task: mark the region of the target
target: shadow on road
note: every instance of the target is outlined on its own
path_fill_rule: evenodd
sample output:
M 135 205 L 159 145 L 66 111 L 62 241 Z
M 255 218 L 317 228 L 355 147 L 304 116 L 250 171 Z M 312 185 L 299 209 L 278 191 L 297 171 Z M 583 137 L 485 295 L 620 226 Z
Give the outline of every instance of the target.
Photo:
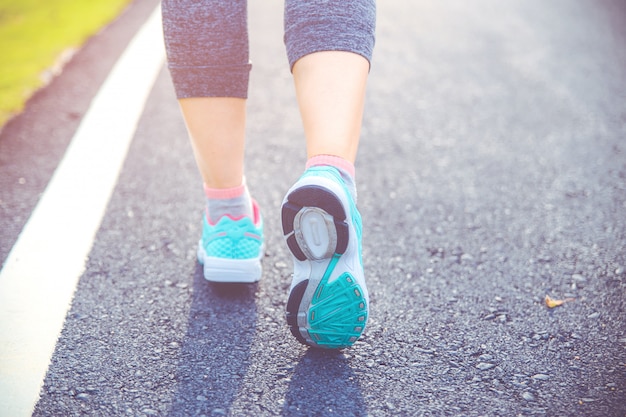
M 367 416 L 367 410 L 359 382 L 346 357 L 341 352 L 316 349 L 309 349 L 296 366 L 286 395 L 282 415 L 286 416 L 325 416 L 329 415 L 344 416 Z
M 190 309 L 187 333 L 183 341 L 176 377 L 178 388 L 173 398 L 169 416 L 220 415 L 227 415 L 237 394 L 249 366 L 250 348 L 254 336 L 257 311 L 255 300 L 256 285 L 244 284 L 212 284 L 204 280 L 202 267 L 198 265 L 194 275 L 192 304 Z

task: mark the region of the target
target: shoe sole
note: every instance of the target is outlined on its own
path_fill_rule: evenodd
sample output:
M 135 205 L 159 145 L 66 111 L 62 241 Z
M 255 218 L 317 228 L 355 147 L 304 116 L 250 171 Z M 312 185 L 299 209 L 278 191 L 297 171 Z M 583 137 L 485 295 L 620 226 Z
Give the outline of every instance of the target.
M 339 197 L 327 188 L 317 185 L 304 185 L 295 189 L 289 193 L 282 207 L 282 222 L 283 232 L 289 249 L 298 262 L 308 263 L 309 277 L 295 285 L 291 290 L 286 309 L 287 322 L 293 335 L 303 344 L 322 348 L 333 349 L 349 347 L 360 337 L 365 327 L 368 315 L 368 304 L 366 292 L 351 273 L 342 256 L 349 249 L 351 220 L 347 218 L 346 211 Z
M 228 283 L 254 283 L 260 280 L 262 272 L 261 260 L 264 252 L 262 247 L 258 258 L 246 259 L 228 259 L 212 257 L 207 256 L 201 241 L 198 246 L 197 257 L 198 261 L 203 267 L 203 273 L 206 280 L 211 282 Z

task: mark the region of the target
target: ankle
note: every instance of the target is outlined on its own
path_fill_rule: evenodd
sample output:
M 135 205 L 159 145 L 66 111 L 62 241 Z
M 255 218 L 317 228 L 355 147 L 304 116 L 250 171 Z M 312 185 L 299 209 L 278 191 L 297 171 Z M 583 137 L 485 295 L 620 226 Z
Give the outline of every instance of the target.
M 308 159 L 306 165 L 306 169 L 307 169 L 313 166 L 332 166 L 349 175 L 354 179 L 355 175 L 355 168 L 353 163 L 341 157 L 333 155 L 323 154 L 321 155 L 316 155 Z
M 253 218 L 253 206 L 249 192 L 245 183 L 239 186 L 230 188 L 211 188 L 204 184 L 204 191 L 206 198 L 206 211 L 207 219 L 210 223 L 215 224 L 224 216 L 229 216 L 232 218 L 248 217 Z
M 355 168 L 353 163 L 341 157 L 333 155 L 317 155 L 308 159 L 306 165 L 306 169 L 316 166 L 329 166 L 337 169 L 344 183 L 351 195 L 355 203 L 357 198 L 357 193 L 355 179 Z

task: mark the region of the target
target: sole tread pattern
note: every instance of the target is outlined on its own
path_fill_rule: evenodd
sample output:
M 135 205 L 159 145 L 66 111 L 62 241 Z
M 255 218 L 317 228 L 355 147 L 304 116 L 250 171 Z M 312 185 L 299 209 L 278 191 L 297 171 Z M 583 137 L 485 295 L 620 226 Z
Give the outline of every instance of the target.
M 322 277 L 310 277 L 294 286 L 290 294 L 286 311 L 287 322 L 291 332 L 300 343 L 316 347 L 335 349 L 350 346 L 359 338 L 364 329 L 367 318 L 367 303 L 362 289 L 351 275 L 345 271 L 339 278 L 329 283 L 329 279 L 342 254 L 346 252 L 349 241 L 349 228 L 344 207 L 337 196 L 325 188 L 313 184 L 298 188 L 289 194 L 282 208 L 282 226 L 288 247 L 298 261 L 324 262 L 328 263 Z M 303 302 L 309 285 L 316 285 L 312 294 Z M 321 250 L 316 250 L 315 245 L 322 246 Z M 306 322 L 306 326 L 302 326 L 302 322 Z

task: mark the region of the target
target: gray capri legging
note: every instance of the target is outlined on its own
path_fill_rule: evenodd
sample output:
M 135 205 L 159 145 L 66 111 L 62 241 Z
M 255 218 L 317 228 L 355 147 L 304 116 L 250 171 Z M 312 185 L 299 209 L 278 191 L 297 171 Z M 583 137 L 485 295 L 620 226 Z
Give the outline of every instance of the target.
M 162 0 L 163 26 L 168 65 L 175 89 L 177 98 L 200 97 L 247 97 L 250 70 L 247 22 L 247 0 Z M 356 53 L 371 61 L 375 38 L 376 0 L 285 0 L 284 27 L 284 37 L 290 69 L 301 56 L 320 51 L 346 51 Z

